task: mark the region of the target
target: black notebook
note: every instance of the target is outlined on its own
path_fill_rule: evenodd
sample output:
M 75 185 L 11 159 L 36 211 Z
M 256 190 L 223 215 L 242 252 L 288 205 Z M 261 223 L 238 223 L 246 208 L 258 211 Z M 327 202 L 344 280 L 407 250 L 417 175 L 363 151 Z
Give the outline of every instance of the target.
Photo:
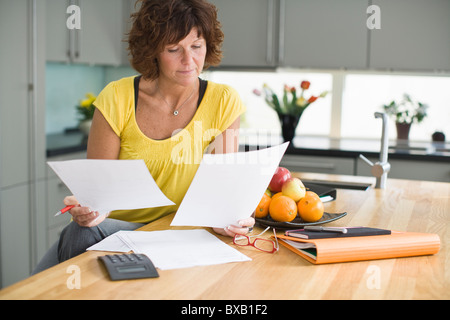
M 332 238 L 355 237 L 365 236 L 386 235 L 390 235 L 391 231 L 390 230 L 374 228 L 366 227 L 349 227 L 345 229 L 347 229 L 347 233 L 343 233 L 326 231 L 312 231 L 301 229 L 291 230 L 287 230 L 284 235 L 294 237 L 305 239 L 315 239 Z
M 337 200 L 336 199 L 336 197 L 337 193 L 335 188 L 331 188 L 331 187 L 319 185 L 307 182 L 304 182 L 304 186 L 308 189 L 307 190 L 315 192 L 319 197 L 328 199 L 327 201 Z

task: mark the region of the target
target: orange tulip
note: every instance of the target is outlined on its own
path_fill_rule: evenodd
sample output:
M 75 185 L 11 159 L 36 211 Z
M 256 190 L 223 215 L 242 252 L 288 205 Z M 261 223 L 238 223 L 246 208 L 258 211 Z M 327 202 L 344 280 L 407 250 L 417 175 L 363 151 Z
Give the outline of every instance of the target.
M 300 87 L 305 90 L 307 90 L 309 88 L 310 84 L 310 82 L 308 81 L 302 81 Z
M 312 96 L 308 99 L 308 103 L 312 103 L 317 100 L 318 97 L 314 96 Z

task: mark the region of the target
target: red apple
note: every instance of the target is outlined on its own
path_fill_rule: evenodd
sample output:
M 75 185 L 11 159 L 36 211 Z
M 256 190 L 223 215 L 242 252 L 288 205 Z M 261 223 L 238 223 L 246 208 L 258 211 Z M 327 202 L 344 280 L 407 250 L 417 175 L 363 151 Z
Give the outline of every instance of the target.
M 300 179 L 293 177 L 284 182 L 282 186 L 282 191 L 283 195 L 285 195 L 291 198 L 296 202 L 298 202 L 301 198 L 305 197 L 306 189 L 304 185 Z
M 283 183 L 290 178 L 291 178 L 291 174 L 289 170 L 283 167 L 278 167 L 275 172 L 270 182 L 268 187 L 271 192 L 274 193 L 281 192 Z

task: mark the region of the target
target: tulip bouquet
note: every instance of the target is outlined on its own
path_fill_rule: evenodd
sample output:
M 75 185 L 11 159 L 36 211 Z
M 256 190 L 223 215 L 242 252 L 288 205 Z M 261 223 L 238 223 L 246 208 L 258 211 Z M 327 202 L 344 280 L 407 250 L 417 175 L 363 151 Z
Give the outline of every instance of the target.
M 95 105 L 94 107 L 93 103 L 96 99 L 96 95 L 95 97 L 92 93 L 88 93 L 85 95 L 86 99 L 80 101 L 79 105 L 77 106 L 77 110 L 81 117 L 80 121 L 90 120 L 94 117 L 93 116 L 95 109 Z
M 306 90 L 308 90 L 310 86 L 310 81 L 302 81 L 300 85 L 300 96 L 298 97 L 296 88 L 285 85 L 284 88 L 283 96 L 281 101 L 271 88 L 266 84 L 263 85 L 263 90 L 265 98 L 266 103 L 272 108 L 276 111 L 279 116 L 284 115 L 290 115 L 296 117 L 300 117 L 304 111 L 308 106 L 314 102 L 319 98 L 325 97 L 328 93 L 328 91 L 324 91 L 318 96 L 311 95 L 307 100 L 304 95 Z M 257 89 L 253 91 L 257 96 L 262 96 L 262 92 Z

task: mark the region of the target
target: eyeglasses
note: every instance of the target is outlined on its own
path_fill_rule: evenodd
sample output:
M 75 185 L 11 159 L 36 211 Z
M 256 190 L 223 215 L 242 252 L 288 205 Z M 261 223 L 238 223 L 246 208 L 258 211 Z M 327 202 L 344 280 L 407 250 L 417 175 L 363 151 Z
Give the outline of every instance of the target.
M 279 250 L 278 242 L 277 239 L 275 230 L 273 227 L 274 238 L 275 236 L 275 242 L 271 240 L 262 238 L 254 238 L 260 236 L 266 232 L 270 227 L 267 227 L 264 231 L 257 235 L 251 236 L 242 235 L 238 234 L 235 235 L 233 241 L 234 244 L 240 246 L 252 246 L 259 250 L 264 252 L 273 253 Z

